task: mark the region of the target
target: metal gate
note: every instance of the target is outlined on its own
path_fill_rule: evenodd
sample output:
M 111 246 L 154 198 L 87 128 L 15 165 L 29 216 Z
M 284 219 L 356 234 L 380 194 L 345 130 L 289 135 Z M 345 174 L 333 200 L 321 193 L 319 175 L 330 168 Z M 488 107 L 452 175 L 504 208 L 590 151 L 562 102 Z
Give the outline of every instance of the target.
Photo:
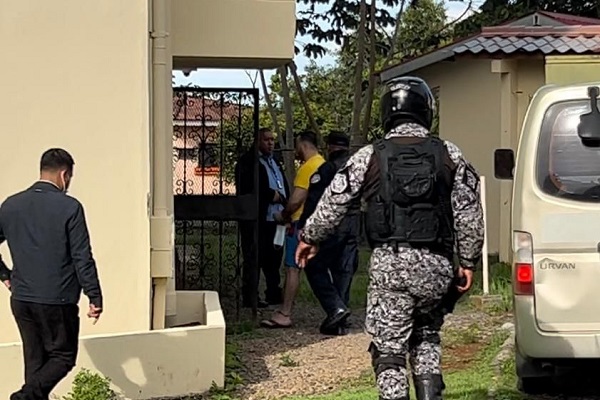
M 241 194 L 236 192 L 235 175 L 236 162 L 247 151 L 253 151 L 254 138 L 258 130 L 259 94 L 257 89 L 234 89 L 184 87 L 174 88 L 173 107 L 173 181 L 175 216 L 175 230 L 176 290 L 214 290 L 219 292 L 223 309 L 226 315 L 234 312 L 239 319 L 243 254 L 239 225 L 245 222 L 255 226 L 258 213 L 258 186 L 255 181 L 253 193 Z M 256 248 L 257 235 L 254 230 L 251 245 Z M 258 164 L 254 163 L 254 176 L 256 182 Z M 251 285 L 258 286 L 258 272 Z M 252 299 L 254 311 L 257 299 Z

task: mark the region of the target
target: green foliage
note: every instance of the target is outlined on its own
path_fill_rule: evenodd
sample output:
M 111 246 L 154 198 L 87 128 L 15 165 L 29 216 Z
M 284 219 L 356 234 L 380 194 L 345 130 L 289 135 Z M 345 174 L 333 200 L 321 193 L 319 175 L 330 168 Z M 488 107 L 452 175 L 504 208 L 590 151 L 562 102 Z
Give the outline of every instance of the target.
M 224 142 L 217 146 L 217 162 L 220 167 L 220 173 L 224 181 L 230 183 L 235 183 L 235 166 L 240 156 L 244 154 L 254 144 L 254 111 L 252 107 L 246 106 L 241 109 L 238 115 L 231 119 L 223 120 L 220 133 L 218 139 Z
M 501 303 L 495 307 L 492 311 L 504 313 L 512 310 L 513 303 L 512 282 L 512 269 L 510 264 L 503 262 L 491 262 L 489 266 L 489 289 L 490 295 L 496 295 L 501 296 Z M 475 273 L 473 287 L 470 292 L 471 295 L 482 295 L 483 281 L 482 270 L 479 266 Z
M 400 59 L 410 59 L 431 51 L 449 43 L 452 39 L 452 29 L 447 23 L 447 19 L 444 2 L 435 0 L 421 0 L 414 6 L 409 8 L 404 13 L 400 22 L 397 51 Z
M 351 126 L 357 47 L 357 30 L 351 30 L 344 38 L 342 48 L 335 55 L 335 62 L 331 65 L 318 65 L 312 60 L 305 69 L 305 73 L 299 76 L 303 90 L 316 121 L 322 133 L 326 134 L 332 130 L 349 131 Z M 386 62 L 395 62 L 420 55 L 447 43 L 452 37 L 451 29 L 446 25 L 446 15 L 443 3 L 437 0 L 422 0 L 406 10 L 400 20 L 396 50 L 393 57 L 384 50 L 391 45 L 382 42 L 393 39 L 383 31 L 377 31 L 376 60 L 376 69 L 382 68 Z M 293 110 L 294 132 L 310 129 L 309 120 L 291 76 L 288 83 L 291 90 L 290 98 Z M 271 80 L 269 92 L 280 126 L 285 126 L 285 121 L 280 76 L 276 73 Z M 369 131 L 366 140 L 370 141 L 383 135 L 379 115 L 379 104 L 380 88 L 375 88 Z M 369 75 L 368 66 L 370 54 L 366 54 L 363 72 L 363 97 L 367 91 Z M 269 112 L 266 107 L 261 107 L 261 122 L 273 128 Z M 388 24 L 395 27 L 395 19 Z
M 75 377 L 71 392 L 62 398 L 65 400 L 115 400 L 118 398 L 115 392 L 111 389 L 109 378 L 104 377 L 99 374 L 90 371 L 86 369 L 82 369 Z
M 317 124 L 323 132 L 348 126 L 351 115 L 351 99 L 349 95 L 352 89 L 350 85 L 340 85 L 344 76 L 344 69 L 334 66 L 320 66 L 312 60 L 305 69 L 305 73 L 299 76 L 301 84 Z M 310 129 L 309 121 L 297 90 L 291 90 L 290 98 L 292 106 L 294 123 L 293 128 L 294 132 Z M 285 118 L 281 93 L 281 82 L 279 74 L 275 74 L 272 78 L 270 88 L 270 97 L 277 115 L 280 126 L 285 126 Z M 270 120 L 270 116 L 266 107 L 261 110 L 261 120 Z M 291 88 L 295 88 L 294 81 L 290 78 L 288 84 Z
M 299 10 L 297 14 L 297 35 L 310 37 L 312 41 L 304 44 L 302 49 L 296 47 L 296 53 L 302 53 L 308 57 L 313 58 L 321 57 L 327 53 L 326 43 L 333 43 L 344 46 L 347 42 L 348 32 L 357 32 L 360 22 L 360 0 L 297 0 L 307 5 L 304 10 Z M 380 0 L 374 16 L 375 16 L 377 30 L 382 34 L 378 37 L 384 37 L 383 30 L 395 26 L 396 18 L 391 14 L 404 2 L 400 0 Z M 366 21 L 370 21 L 370 1 L 367 5 Z M 384 51 L 390 44 L 384 41 L 378 47 Z
M 239 356 L 239 349 L 237 345 L 231 337 L 229 337 L 226 343 L 225 366 L 225 384 L 223 388 L 218 387 L 214 381 L 209 393 L 209 400 L 235 400 L 234 394 L 237 389 L 244 383 L 244 381 L 240 373 L 243 365 Z
M 456 25 L 454 35 L 457 38 L 465 37 L 480 31 L 482 27 L 497 25 L 505 21 L 519 18 L 538 10 L 561 13 L 594 18 L 600 18 L 600 2 L 573 0 L 486 0 L 481 6 L 479 12 L 475 13 Z
M 291 355 L 286 353 L 286 354 L 281 355 L 280 362 L 280 366 L 285 367 L 297 367 L 300 365 L 298 361 L 294 360 L 292 356 Z

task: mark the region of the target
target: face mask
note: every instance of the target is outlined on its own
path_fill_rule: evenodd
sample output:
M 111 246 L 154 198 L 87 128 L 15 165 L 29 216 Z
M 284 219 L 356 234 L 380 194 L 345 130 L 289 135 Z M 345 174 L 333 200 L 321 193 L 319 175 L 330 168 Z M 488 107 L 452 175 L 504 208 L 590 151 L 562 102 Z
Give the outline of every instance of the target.
M 67 190 L 67 185 L 65 177 L 66 172 L 63 171 L 61 174 L 62 188 L 63 193 L 67 193 L 68 189 Z

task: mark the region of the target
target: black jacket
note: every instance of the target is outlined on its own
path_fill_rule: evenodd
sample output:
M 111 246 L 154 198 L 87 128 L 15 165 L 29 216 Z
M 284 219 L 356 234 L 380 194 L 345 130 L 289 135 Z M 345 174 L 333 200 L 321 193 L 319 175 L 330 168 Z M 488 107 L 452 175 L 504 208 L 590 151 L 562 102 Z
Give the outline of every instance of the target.
M 10 279 L 12 296 L 15 300 L 43 304 L 57 305 L 64 304 L 78 304 L 82 290 L 95 306 L 102 307 L 102 294 L 95 263 L 91 251 L 90 241 L 83 208 L 77 200 L 63 193 L 53 184 L 46 182 L 37 182 L 31 188 L 7 198 L 0 208 L 0 244 L 6 240 L 10 249 L 13 262 L 12 272 L 0 261 L 0 276 L 2 280 Z
M 323 163 L 313 175 L 311 179 L 306 200 L 304 204 L 303 212 L 298 223 L 298 229 L 302 229 L 306 223 L 307 219 L 312 215 L 315 210 L 320 199 L 340 168 L 345 164 L 350 157 L 350 153 L 344 150 L 340 150 L 330 154 L 327 162 Z M 351 208 L 349 212 L 340 225 L 337 230 L 338 235 L 340 234 L 345 235 L 358 236 L 360 232 L 360 203 L 358 200 Z
M 257 156 L 256 151 L 252 148 L 240 157 L 235 169 L 236 185 L 236 190 L 239 195 L 252 193 L 254 188 L 254 166 L 257 161 L 258 163 L 258 221 L 265 222 L 269 206 L 271 204 L 275 194 L 274 190 L 270 188 L 268 173 L 265 166 L 257 160 Z M 284 186 L 286 194 L 289 199 L 290 193 L 289 185 L 283 172 L 283 168 L 280 162 L 276 160 L 278 166 L 282 172 Z

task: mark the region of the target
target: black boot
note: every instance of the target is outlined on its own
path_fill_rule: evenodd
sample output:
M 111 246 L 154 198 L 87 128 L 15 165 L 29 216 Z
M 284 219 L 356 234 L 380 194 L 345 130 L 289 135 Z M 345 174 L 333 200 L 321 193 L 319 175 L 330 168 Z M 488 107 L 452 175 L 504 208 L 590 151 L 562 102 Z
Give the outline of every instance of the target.
M 442 393 L 445 388 L 445 385 L 442 378 L 442 375 L 429 374 L 425 375 L 412 376 L 413 378 L 417 400 L 442 400 Z
M 351 313 L 349 309 L 339 308 L 333 313 L 325 318 L 321 325 L 321 330 L 337 330 L 337 328 L 343 320 L 347 319 L 350 314 Z

